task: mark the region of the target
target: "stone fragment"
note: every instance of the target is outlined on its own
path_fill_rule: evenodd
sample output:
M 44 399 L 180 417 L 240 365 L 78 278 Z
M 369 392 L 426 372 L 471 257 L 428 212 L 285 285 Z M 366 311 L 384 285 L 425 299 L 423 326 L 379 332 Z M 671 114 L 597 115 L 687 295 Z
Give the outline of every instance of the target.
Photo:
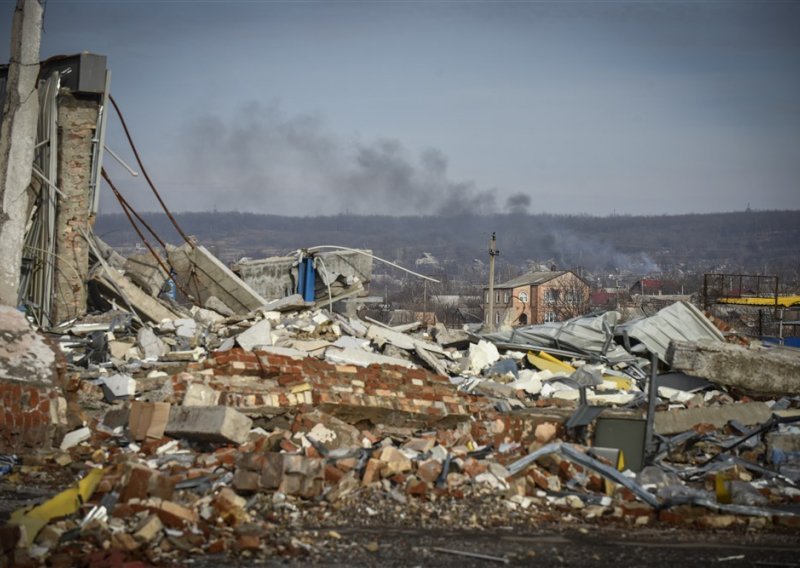
M 142 358 L 147 361 L 155 361 L 170 351 L 169 346 L 162 341 L 149 326 L 142 326 L 137 333 L 137 343 L 142 355 Z
M 114 548 L 130 552 L 136 550 L 141 544 L 132 536 L 124 532 L 112 533 L 111 540 L 111 546 Z
M 271 333 L 272 329 L 270 322 L 266 319 L 262 319 L 256 323 L 247 330 L 237 336 L 236 341 L 239 346 L 248 351 L 252 351 L 259 348 L 272 345 Z
M 197 323 L 194 319 L 186 318 L 182 318 L 174 321 L 176 335 L 188 339 L 192 339 L 196 336 L 197 330 Z
M 218 404 L 220 396 L 220 392 L 205 384 L 195 382 L 188 385 L 182 404 L 184 406 L 213 406 Z
M 163 528 L 163 524 L 157 514 L 151 514 L 139 524 L 133 536 L 138 541 L 142 543 L 149 543 L 159 536 Z
M 167 435 L 175 438 L 214 443 L 235 443 L 240 444 L 246 442 L 252 425 L 252 420 L 233 408 L 224 406 L 186 406 L 172 408 L 165 431 Z
M 234 311 L 230 309 L 227 305 L 215 296 L 209 296 L 206 300 L 204 304 L 205 308 L 216 312 L 224 316 L 228 317 L 234 315 Z
M 430 483 L 434 483 L 438 478 L 442 471 L 442 464 L 436 460 L 430 459 L 419 464 L 417 468 L 417 476 L 424 481 Z
M 214 508 L 218 516 L 227 524 L 232 526 L 236 526 L 243 523 L 250 522 L 250 516 L 245 509 L 247 500 L 239 496 L 230 487 L 223 487 L 215 497 L 212 502 Z
M 555 424 L 548 422 L 543 423 L 539 424 L 535 427 L 534 437 L 537 442 L 541 444 L 547 444 L 555 438 L 556 432 L 556 428 Z
M 366 486 L 371 484 L 380 480 L 381 471 L 385 463 L 378 459 L 370 458 L 367 463 L 362 480 L 362 485 Z
M 63 439 L 60 445 L 60 449 L 63 451 L 75 446 L 89 439 L 91 435 L 91 430 L 87 427 L 83 427 L 66 434 Z
M 106 387 L 110 391 L 114 398 L 133 397 L 136 393 L 137 382 L 133 378 L 128 375 L 118 373 L 102 379 Z
M 173 528 L 181 529 L 187 524 L 194 524 L 198 522 L 199 518 L 196 512 L 171 501 L 164 500 L 156 498 L 152 498 L 142 503 L 158 516 L 164 525 Z
M 381 453 L 380 459 L 384 464 L 382 471 L 382 477 L 390 477 L 396 474 L 410 471 L 412 468 L 411 460 L 404 455 L 400 450 L 392 446 L 390 446 L 383 449 Z
M 466 360 L 467 370 L 479 375 L 483 369 L 497 362 L 500 358 L 499 352 L 494 344 L 484 340 L 480 340 L 478 344 L 470 344 L 468 355 Z

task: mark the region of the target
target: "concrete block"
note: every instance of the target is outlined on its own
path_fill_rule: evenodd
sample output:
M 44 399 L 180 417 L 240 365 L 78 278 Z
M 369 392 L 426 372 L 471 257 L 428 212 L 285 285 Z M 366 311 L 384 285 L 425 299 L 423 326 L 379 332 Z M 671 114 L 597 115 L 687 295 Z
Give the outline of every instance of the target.
M 676 370 L 707 379 L 717 384 L 736 388 L 746 392 L 770 395 L 785 395 L 800 392 L 800 350 L 774 347 L 770 348 L 756 345 L 748 347 L 720 342 L 705 341 L 689 342 L 673 341 L 667 353 L 667 362 Z
M 189 440 L 216 443 L 233 443 L 240 444 L 246 442 L 252 425 L 252 420 L 243 414 L 232 408 L 223 406 L 194 407 L 175 407 L 171 410 L 169 420 L 165 430 L 166 434 L 174 438 L 181 438 Z
M 722 427 L 731 420 L 737 420 L 745 425 L 756 425 L 767 421 L 771 415 L 771 409 L 763 402 L 752 402 L 713 407 L 703 407 L 656 412 L 654 420 L 654 428 L 656 433 L 664 435 L 681 433 L 689 430 L 698 424 L 709 423 L 718 428 Z

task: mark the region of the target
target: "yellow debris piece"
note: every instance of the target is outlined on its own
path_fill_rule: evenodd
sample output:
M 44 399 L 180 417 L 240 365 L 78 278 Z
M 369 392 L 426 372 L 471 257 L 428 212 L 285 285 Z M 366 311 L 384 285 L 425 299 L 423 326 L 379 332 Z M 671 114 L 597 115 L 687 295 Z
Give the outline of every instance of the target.
M 777 302 L 775 296 L 769 297 L 723 297 L 716 300 L 719 303 L 758 306 L 779 306 L 787 308 L 796 305 L 800 304 L 800 295 L 792 296 L 777 296 Z
M 25 507 L 14 511 L 11 515 L 9 524 L 17 525 L 24 529 L 27 546 L 31 546 L 39 532 L 53 519 L 71 515 L 78 511 L 82 505 L 90 499 L 103 476 L 105 470 L 101 468 L 94 468 L 86 476 L 74 485 L 45 502 L 31 509 Z
M 576 369 L 572 365 L 568 364 L 545 352 L 539 352 L 537 355 L 532 352 L 528 352 L 527 356 L 528 360 L 532 365 L 540 370 L 548 370 L 555 375 L 571 375 Z M 602 379 L 613 383 L 619 390 L 630 390 L 633 385 L 633 380 L 629 378 L 620 377 L 616 375 L 604 374 Z
M 540 370 L 547 370 L 551 372 L 555 375 L 571 375 L 575 370 L 575 368 L 568 364 L 546 353 L 541 352 L 537 355 L 530 351 L 527 356 L 529 362 L 534 366 Z

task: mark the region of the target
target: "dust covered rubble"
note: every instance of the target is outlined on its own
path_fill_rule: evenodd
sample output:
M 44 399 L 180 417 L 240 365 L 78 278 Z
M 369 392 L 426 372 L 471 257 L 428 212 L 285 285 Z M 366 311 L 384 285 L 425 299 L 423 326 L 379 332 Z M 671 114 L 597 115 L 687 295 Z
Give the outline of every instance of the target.
M 79 558 L 90 564 L 117 558 L 155 564 L 178 564 L 198 554 L 224 554 L 255 559 L 296 556 L 315 561 L 343 543 L 336 526 L 381 522 L 421 527 L 529 526 L 531 522 L 612 523 L 627 527 L 657 524 L 699 529 L 797 530 L 800 469 L 796 396 L 756 402 L 710 382 L 665 381 L 658 389 L 655 451 L 650 464 L 635 473 L 591 444 L 592 424 L 582 441 L 565 424 L 582 402 L 602 406 L 613 416 L 643 418 L 648 362 L 630 353 L 620 361 L 578 353 L 557 356 L 533 349 L 517 349 L 442 327 L 413 334 L 319 309 L 297 308 L 284 301 L 277 310 L 267 307 L 242 315 L 195 308 L 177 318 L 133 329 L 130 319 L 106 317 L 103 321 L 77 324 L 60 341 L 71 363 L 67 382 L 68 420 L 57 449 L 26 454 L 3 471 L 3 486 L 44 485 L 61 488 L 101 467 L 97 482 L 74 512 L 41 504 L 56 513 L 39 523 L 42 509 L 16 511 L 3 529 L 4 557 L 14 564 L 62 563 Z M 695 411 L 661 427 L 658 416 Z M 750 409 L 725 420 L 724 409 Z

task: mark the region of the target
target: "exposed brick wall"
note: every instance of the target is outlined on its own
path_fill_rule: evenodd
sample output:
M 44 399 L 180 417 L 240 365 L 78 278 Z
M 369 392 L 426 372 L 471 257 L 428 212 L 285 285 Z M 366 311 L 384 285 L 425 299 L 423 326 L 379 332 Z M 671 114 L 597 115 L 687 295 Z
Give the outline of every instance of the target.
M 0 409 L 0 452 L 7 453 L 17 452 L 26 448 L 49 447 L 53 433 L 53 421 L 51 415 L 51 405 L 55 404 L 57 393 L 53 388 L 8 381 L 0 381 L 0 401 L 2 405 Z
M 208 379 L 208 385 L 221 392 L 219 404 L 243 408 L 316 406 L 335 415 L 347 415 L 353 422 L 360 414 L 365 420 L 413 423 L 421 425 L 434 423 L 446 417 L 459 420 L 467 420 L 471 412 L 476 412 L 475 397 L 457 392 L 446 377 L 420 369 L 411 369 L 390 365 L 372 365 L 368 367 L 349 365 L 336 365 L 311 357 L 299 359 L 262 352 L 248 352 L 238 348 L 229 351 L 212 353 L 208 360 L 186 370 L 213 370 L 213 377 Z M 186 375 L 173 377 L 173 391 L 178 399 L 185 391 Z M 260 377 L 260 381 L 235 380 L 231 377 Z
M 92 159 L 92 141 L 94 137 L 99 106 L 95 100 L 80 99 L 66 92 L 61 92 L 58 102 L 59 148 L 58 155 L 58 186 L 65 196 L 58 198 L 58 209 L 56 223 L 57 246 L 55 298 L 52 316 L 54 323 L 86 313 L 86 283 L 88 271 L 88 245 L 80 231 L 88 231 L 90 227 L 90 208 L 89 195 Z

